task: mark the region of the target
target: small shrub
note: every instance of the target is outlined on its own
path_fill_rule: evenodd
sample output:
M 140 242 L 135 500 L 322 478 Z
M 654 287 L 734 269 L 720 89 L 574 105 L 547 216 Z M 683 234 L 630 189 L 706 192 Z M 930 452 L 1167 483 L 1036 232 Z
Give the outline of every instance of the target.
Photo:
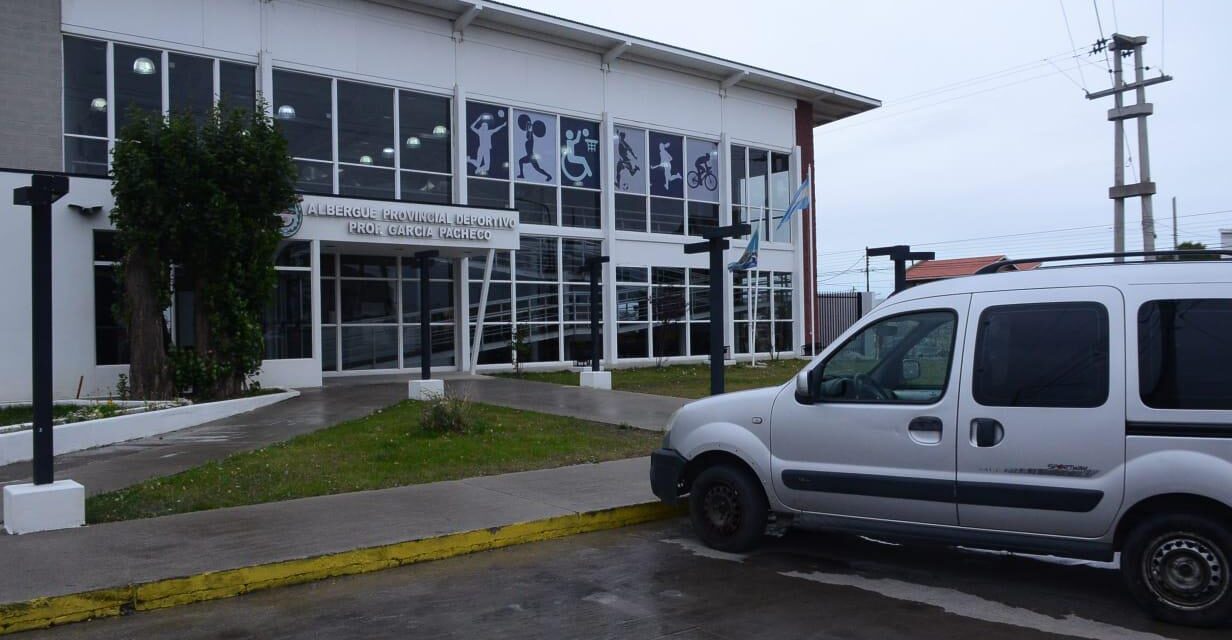
M 129 400 L 130 388 L 128 377 L 126 374 L 119 374 L 117 380 L 115 388 L 115 394 L 118 399 L 123 400 Z
M 473 414 L 471 404 L 466 398 L 448 395 L 434 397 L 422 402 L 420 425 L 425 432 L 436 435 L 455 434 L 464 434 L 470 432 L 473 426 Z

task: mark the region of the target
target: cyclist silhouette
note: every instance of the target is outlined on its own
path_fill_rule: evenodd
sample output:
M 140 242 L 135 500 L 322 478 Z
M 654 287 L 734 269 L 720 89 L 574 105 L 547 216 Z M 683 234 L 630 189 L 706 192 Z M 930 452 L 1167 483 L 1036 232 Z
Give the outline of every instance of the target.
M 477 135 L 479 142 L 475 158 L 467 158 L 468 163 L 475 167 L 475 175 L 487 175 L 490 168 L 493 136 L 506 126 L 504 122 L 495 128 L 491 127 L 491 122 L 494 118 L 491 114 L 485 112 L 479 116 L 471 126 L 470 130 Z M 497 113 L 503 118 L 504 114 L 503 110 Z
M 627 188 L 627 184 L 623 183 L 621 176 L 622 171 L 628 173 L 628 177 L 634 176 L 641 168 L 638 163 L 639 159 L 631 146 L 626 139 L 626 134 L 623 130 L 618 133 L 618 152 L 619 158 L 617 166 L 616 179 L 616 186 L 619 188 Z
M 538 155 L 534 150 L 534 139 L 546 136 L 546 124 L 540 120 L 533 120 L 528 114 L 521 114 L 518 118 L 518 127 L 525 132 L 526 139 L 524 145 L 525 155 L 518 160 L 518 179 L 524 179 L 524 166 L 528 163 L 544 177 L 545 181 L 551 181 L 552 176 L 539 165 Z
M 691 188 L 696 188 L 702 185 L 706 190 L 713 191 L 717 189 L 717 180 L 711 164 L 711 153 L 707 152 L 697 157 L 695 161 L 695 169 L 688 174 L 688 183 Z

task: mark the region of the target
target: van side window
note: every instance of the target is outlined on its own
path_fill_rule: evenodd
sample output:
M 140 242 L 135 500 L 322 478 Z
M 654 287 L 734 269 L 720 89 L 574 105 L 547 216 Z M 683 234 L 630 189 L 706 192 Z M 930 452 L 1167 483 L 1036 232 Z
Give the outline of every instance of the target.
M 1109 386 L 1109 334 L 1107 309 L 1102 305 L 1092 302 L 1064 302 L 997 306 L 986 309 L 981 315 L 977 334 L 973 383 L 973 397 L 979 404 L 987 406 L 1041 407 L 1099 407 L 1107 401 Z
M 1146 406 L 1161 409 L 1186 409 L 1207 410 L 1232 409 L 1232 300 L 1206 299 L 1152 300 L 1140 306 L 1138 314 L 1139 386 L 1141 399 Z
M 932 403 L 943 396 L 948 380 L 957 320 L 956 312 L 944 310 L 931 310 L 893 316 L 873 323 L 851 338 L 821 366 L 813 397 L 829 402 Z

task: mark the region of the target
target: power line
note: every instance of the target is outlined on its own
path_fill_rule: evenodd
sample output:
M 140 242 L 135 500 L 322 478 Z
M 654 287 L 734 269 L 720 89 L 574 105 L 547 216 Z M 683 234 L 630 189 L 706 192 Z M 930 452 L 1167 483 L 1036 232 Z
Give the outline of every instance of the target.
M 1076 46 L 1069 51 L 1058 53 L 1045 58 L 1015 65 L 999 70 L 956 81 L 896 98 L 887 101 L 882 105 L 897 105 L 923 98 L 933 94 L 942 93 L 962 88 L 966 85 L 977 84 L 1028 71 L 1036 67 L 1042 66 L 1050 60 L 1071 57 L 1080 50 Z
M 825 127 L 818 130 L 818 134 L 836 133 L 868 124 L 899 117 L 921 110 L 946 104 L 958 100 L 1013 86 L 1035 80 L 1056 75 L 1054 70 L 1049 72 L 977 91 L 956 96 L 943 100 L 926 104 L 907 110 L 890 113 L 878 118 L 870 118 L 844 125 Z
M 1064 4 L 1064 0 L 1058 0 L 1063 16 L 1065 26 L 1071 47 L 1072 52 L 1077 50 Z M 1085 92 L 1086 89 L 1086 83 L 1084 75 L 1082 71 L 1080 63 L 1077 67 L 1082 81 L 1082 87 Z
M 1052 234 L 1072 231 L 1099 230 L 1110 228 L 1111 224 L 1099 224 L 1082 226 L 987 236 L 981 236 L 966 238 L 917 243 L 912 246 L 934 247 L 944 245 L 949 245 L 969 242 Z M 1177 219 L 1186 219 L 1232 213 L 1232 209 L 1221 209 L 1190 214 L 1180 215 Z M 819 259 L 824 256 L 831 257 L 856 253 L 864 253 L 864 248 L 829 252 L 818 252 Z

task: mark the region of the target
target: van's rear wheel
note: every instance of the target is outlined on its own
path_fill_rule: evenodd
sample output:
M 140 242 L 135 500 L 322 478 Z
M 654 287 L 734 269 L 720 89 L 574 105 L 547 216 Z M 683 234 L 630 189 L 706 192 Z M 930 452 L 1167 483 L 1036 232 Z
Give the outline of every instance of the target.
M 748 551 L 760 541 L 766 526 L 768 510 L 768 505 L 760 484 L 749 472 L 729 465 L 716 465 L 706 469 L 693 481 L 690 493 L 690 517 L 694 531 L 708 547 L 727 552 Z
M 1158 619 L 1177 624 L 1208 627 L 1221 625 L 1232 621 L 1232 586 L 1229 582 L 1229 559 L 1232 555 L 1232 533 L 1225 524 L 1199 515 L 1177 514 L 1151 517 L 1131 531 L 1122 552 L 1121 566 L 1130 591 L 1142 606 Z

